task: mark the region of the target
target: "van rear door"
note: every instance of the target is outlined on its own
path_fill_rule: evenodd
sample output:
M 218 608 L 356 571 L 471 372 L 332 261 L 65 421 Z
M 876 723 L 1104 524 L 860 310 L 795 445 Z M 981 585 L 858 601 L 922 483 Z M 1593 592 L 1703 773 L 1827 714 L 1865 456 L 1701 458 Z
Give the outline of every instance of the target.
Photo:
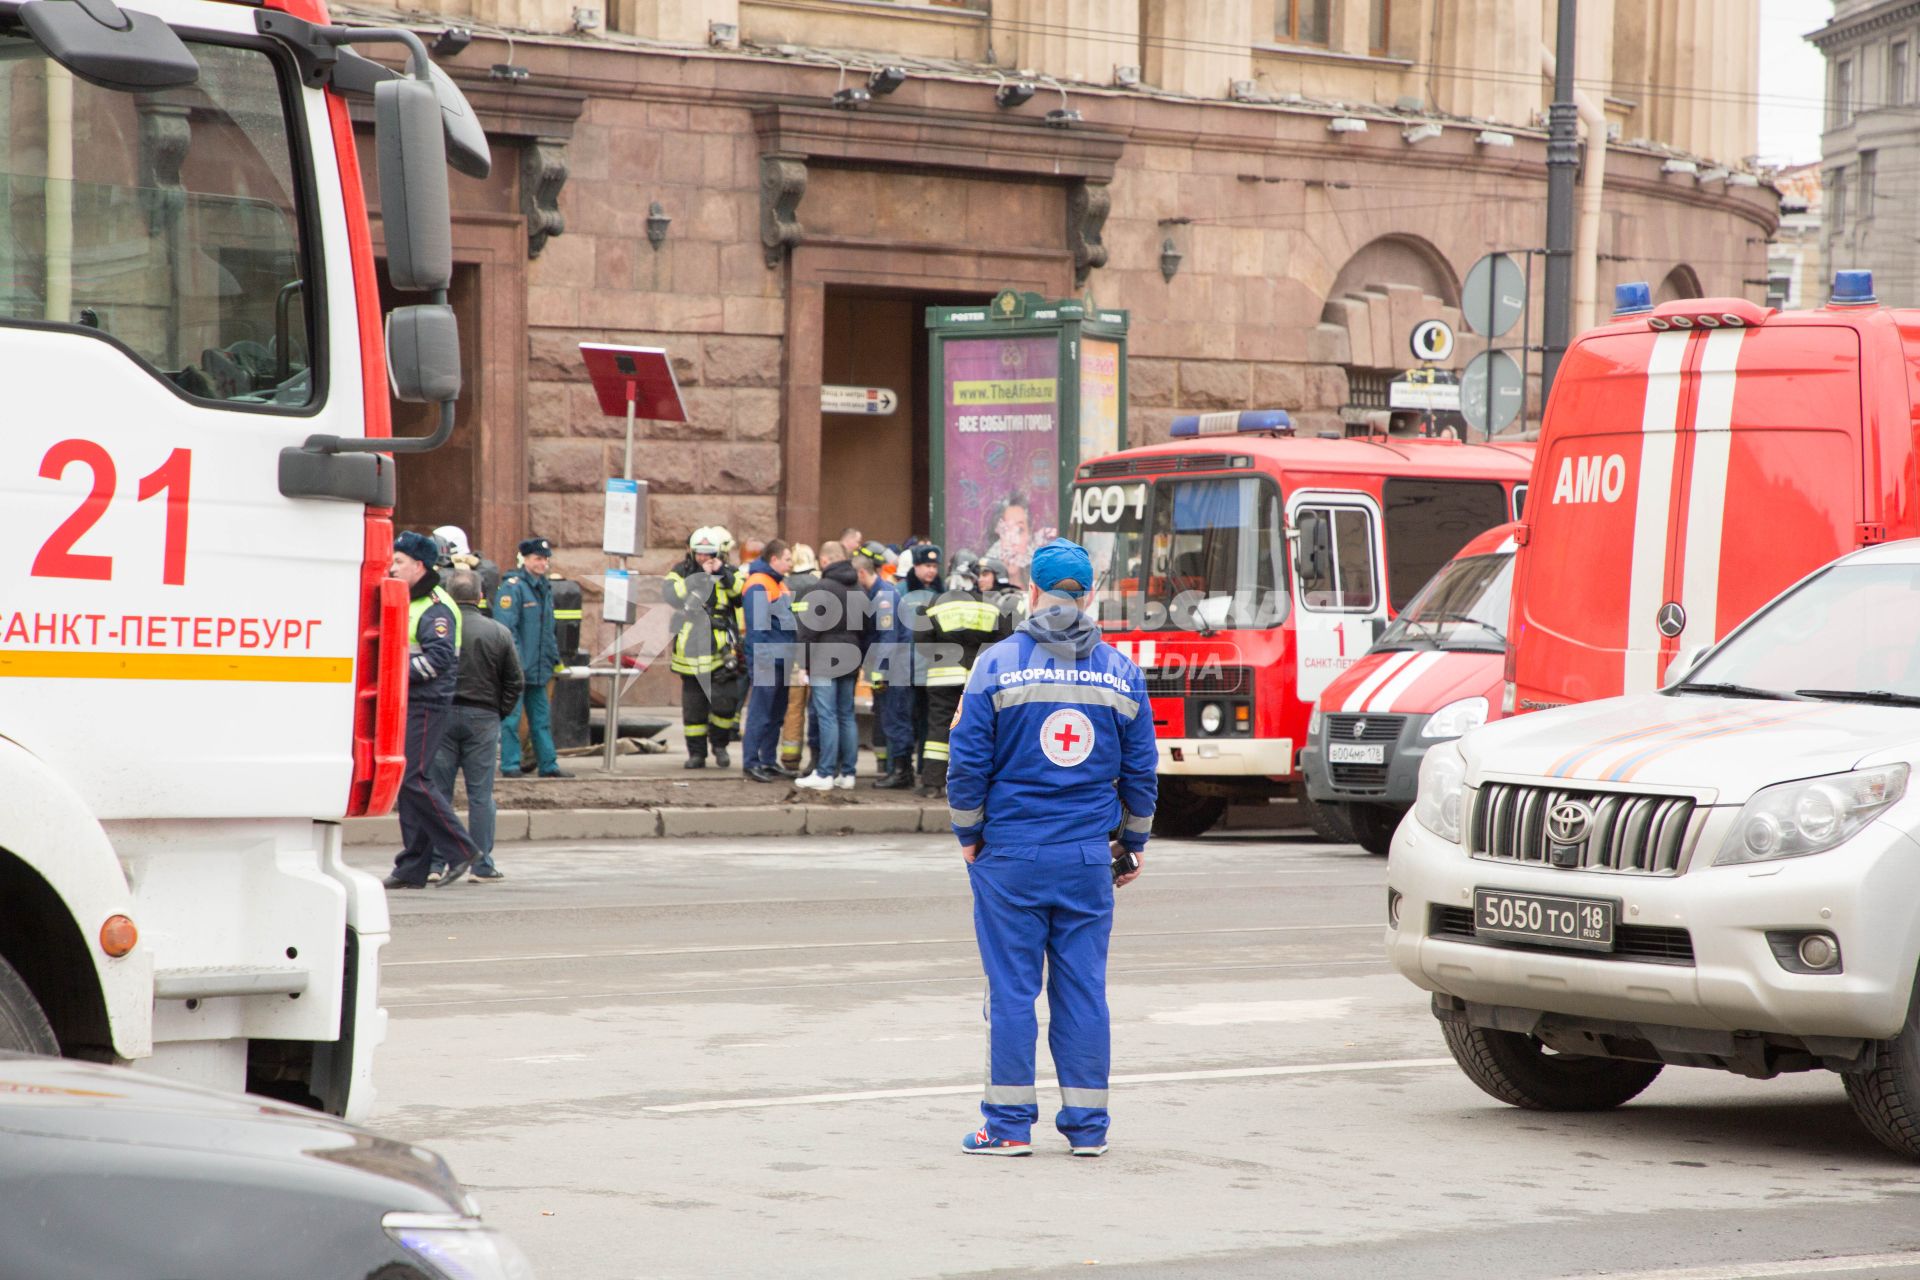
M 1859 334 L 1851 328 L 1829 324 L 1794 324 L 1789 320 L 1755 328 L 1725 330 L 1693 340 L 1703 349 L 1684 491 L 1684 535 L 1673 546 L 1673 589 L 1667 598 L 1682 604 L 1681 631 L 1665 640 L 1669 652 L 1717 641 L 1802 575 L 1855 547 L 1864 496 Z

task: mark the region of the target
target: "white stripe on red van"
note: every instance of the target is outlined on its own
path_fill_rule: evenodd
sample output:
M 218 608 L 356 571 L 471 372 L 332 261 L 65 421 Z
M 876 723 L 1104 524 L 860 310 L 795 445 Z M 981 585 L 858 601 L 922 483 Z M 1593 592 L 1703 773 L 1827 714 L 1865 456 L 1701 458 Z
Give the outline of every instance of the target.
M 1341 708 L 1343 712 L 1360 712 L 1365 710 L 1367 701 L 1379 688 L 1397 672 L 1409 663 L 1415 655 L 1408 651 L 1391 656 L 1372 672 L 1352 690 Z
M 1689 334 L 1678 331 L 1663 333 L 1656 338 L 1649 362 L 1630 569 L 1623 693 L 1647 692 L 1657 688 L 1662 637 L 1657 622 L 1667 575 L 1671 495 L 1682 372 Z
M 1685 535 L 1681 601 L 1685 612 L 1685 633 L 1694 644 L 1709 644 L 1716 638 L 1723 532 L 1732 437 L 1731 431 L 1738 360 L 1746 333 L 1745 328 L 1718 330 L 1707 337 L 1700 368 Z
M 1383 712 L 1392 710 L 1396 701 L 1402 696 L 1425 674 L 1441 661 L 1445 655 L 1437 651 L 1418 654 L 1397 673 L 1366 705 L 1367 712 Z

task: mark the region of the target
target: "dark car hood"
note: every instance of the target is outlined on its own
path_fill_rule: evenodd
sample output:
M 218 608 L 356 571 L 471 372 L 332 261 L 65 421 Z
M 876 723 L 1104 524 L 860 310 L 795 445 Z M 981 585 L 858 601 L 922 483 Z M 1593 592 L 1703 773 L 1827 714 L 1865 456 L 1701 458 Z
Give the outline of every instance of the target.
M 445 1213 L 467 1211 L 468 1202 L 446 1162 L 429 1150 L 380 1137 L 324 1114 L 250 1095 L 219 1093 L 122 1068 L 0 1051 L 0 1177 L 10 1173 L 10 1149 L 27 1145 L 9 1139 L 38 1138 L 119 1145 L 188 1156 L 206 1155 L 256 1161 L 260 1180 L 328 1187 L 336 1193 L 383 1203 L 387 1209 Z

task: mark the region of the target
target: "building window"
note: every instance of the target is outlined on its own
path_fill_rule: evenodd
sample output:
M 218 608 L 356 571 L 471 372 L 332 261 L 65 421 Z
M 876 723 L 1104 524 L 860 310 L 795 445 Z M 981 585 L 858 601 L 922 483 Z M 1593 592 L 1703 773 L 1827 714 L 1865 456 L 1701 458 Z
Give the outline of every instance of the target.
M 1843 125 L 1851 120 L 1853 112 L 1853 64 L 1851 59 L 1843 59 L 1836 64 L 1835 73 L 1834 98 L 1832 116 L 1835 125 Z
M 1839 231 L 1845 227 L 1847 206 L 1845 181 L 1846 173 L 1844 168 L 1836 168 L 1829 176 L 1826 186 L 1829 193 L 1828 205 L 1831 215 L 1830 221 L 1832 230 Z
M 1391 36 L 1390 15 L 1393 0 L 1371 0 L 1369 24 L 1369 52 L 1376 57 L 1388 57 Z
M 1883 105 L 1891 107 L 1906 105 L 1908 94 L 1909 42 L 1904 40 L 1892 42 L 1890 47 L 1887 101 Z
M 1793 272 L 1777 268 L 1766 273 L 1766 305 L 1785 312 L 1793 304 Z
M 1873 207 L 1877 162 L 1877 151 L 1868 150 L 1860 152 L 1858 177 L 1856 185 L 1857 197 L 1856 216 L 1863 221 L 1872 218 L 1874 211 Z
M 1331 0 L 1276 0 L 1276 37 L 1283 43 L 1325 45 L 1329 44 Z M 1376 0 L 1376 7 L 1384 7 L 1380 0 Z

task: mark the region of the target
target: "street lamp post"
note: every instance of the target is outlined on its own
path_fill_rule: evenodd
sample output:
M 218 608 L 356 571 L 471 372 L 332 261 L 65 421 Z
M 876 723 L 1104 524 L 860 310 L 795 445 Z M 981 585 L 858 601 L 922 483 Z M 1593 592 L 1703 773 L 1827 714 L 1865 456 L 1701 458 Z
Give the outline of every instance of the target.
M 1571 336 L 1574 229 L 1574 185 L 1579 162 L 1578 117 L 1574 96 L 1576 0 L 1558 0 L 1554 97 L 1549 110 L 1549 136 L 1547 152 L 1548 192 L 1543 340 L 1542 401 L 1543 408 Z

